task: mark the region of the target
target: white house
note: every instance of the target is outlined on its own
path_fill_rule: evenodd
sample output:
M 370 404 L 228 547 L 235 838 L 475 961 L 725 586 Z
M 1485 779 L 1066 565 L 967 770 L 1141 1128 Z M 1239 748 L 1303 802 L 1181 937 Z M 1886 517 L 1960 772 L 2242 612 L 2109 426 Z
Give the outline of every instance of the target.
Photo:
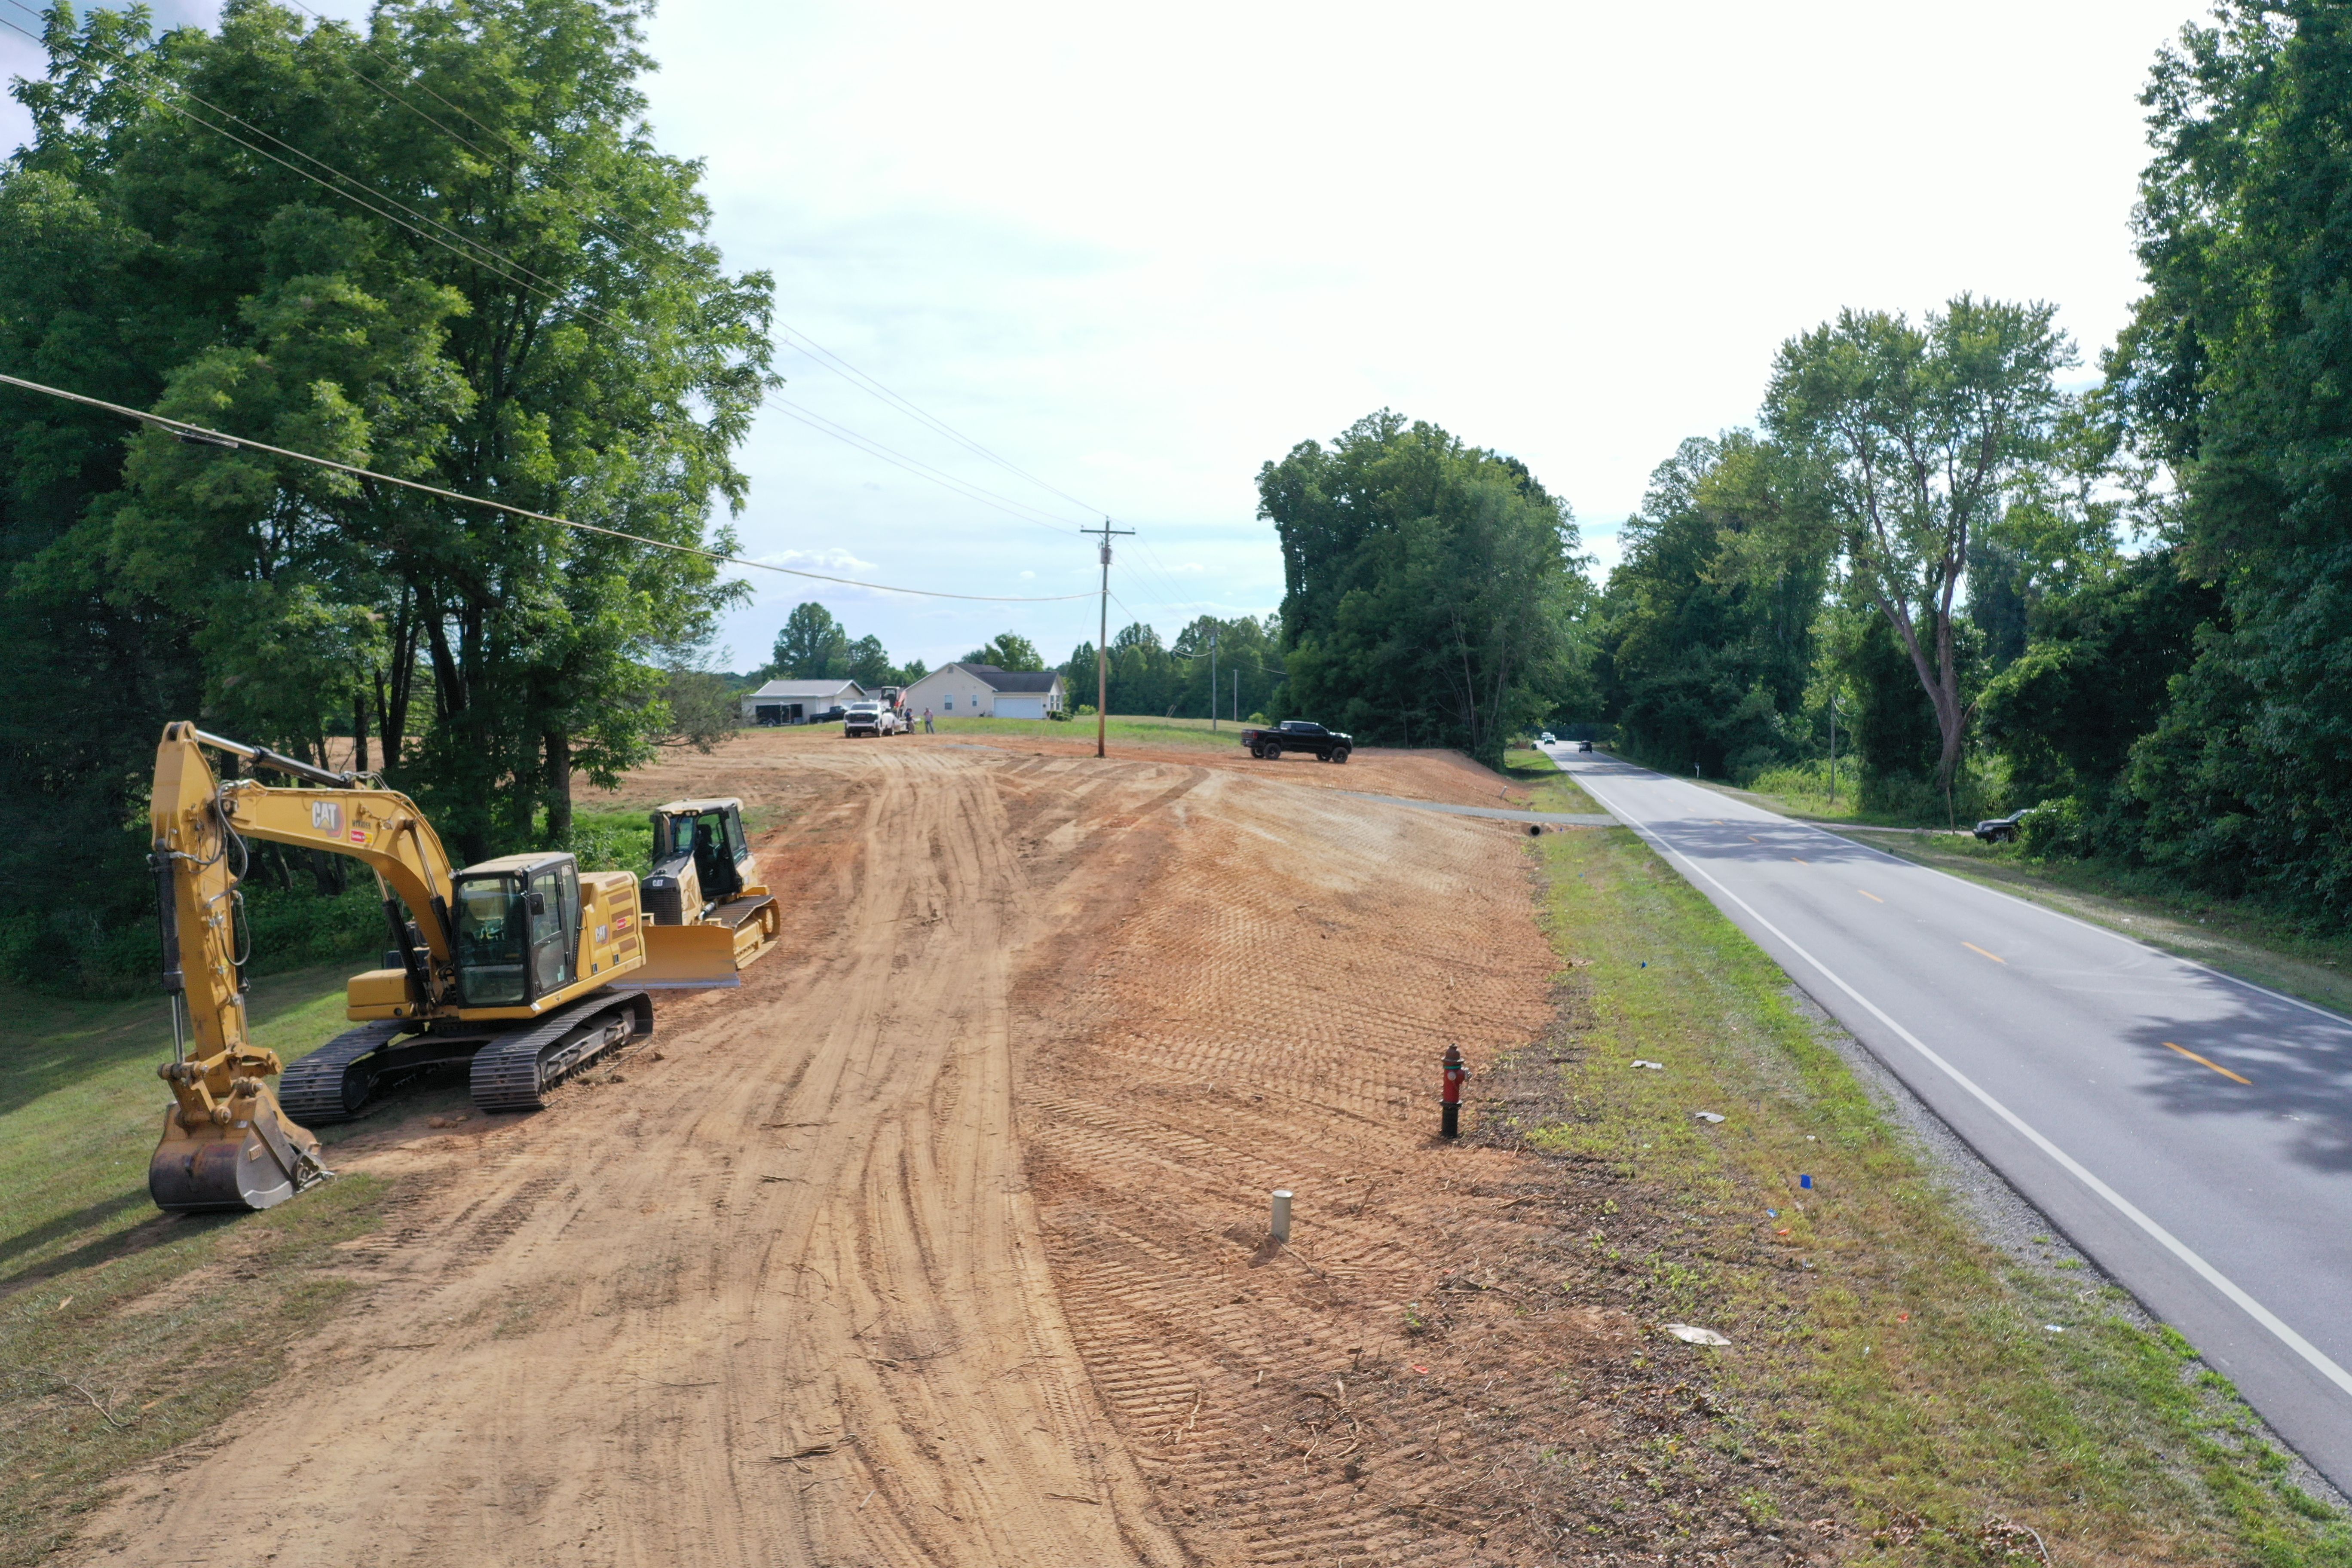
M 740 699 L 743 720 L 766 726 L 803 723 L 832 708 L 864 700 L 868 696 L 858 681 L 840 679 L 790 680 L 779 679 L 768 682 Z
M 957 662 L 946 665 L 907 688 L 900 701 L 912 717 L 919 718 L 929 709 L 936 717 L 970 716 L 1040 719 L 1065 708 L 1065 686 L 1059 672 L 1013 673 L 992 666 Z

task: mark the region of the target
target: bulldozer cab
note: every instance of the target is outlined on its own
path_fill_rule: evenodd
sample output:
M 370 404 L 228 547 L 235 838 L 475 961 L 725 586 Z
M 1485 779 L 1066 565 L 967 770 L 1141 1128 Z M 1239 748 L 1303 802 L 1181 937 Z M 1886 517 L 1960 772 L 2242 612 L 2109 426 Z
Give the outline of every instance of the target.
M 460 1002 L 466 1007 L 526 1006 L 574 983 L 580 944 L 581 894 L 576 863 L 570 854 L 514 855 L 467 868 L 457 876 L 453 908 Z
M 690 900 L 698 905 L 729 900 L 751 885 L 751 840 L 743 837 L 743 803 L 736 799 L 680 799 L 654 812 L 654 875 L 685 878 L 685 859 L 694 864 L 694 883 L 702 896 Z M 681 910 L 690 921 L 697 910 Z

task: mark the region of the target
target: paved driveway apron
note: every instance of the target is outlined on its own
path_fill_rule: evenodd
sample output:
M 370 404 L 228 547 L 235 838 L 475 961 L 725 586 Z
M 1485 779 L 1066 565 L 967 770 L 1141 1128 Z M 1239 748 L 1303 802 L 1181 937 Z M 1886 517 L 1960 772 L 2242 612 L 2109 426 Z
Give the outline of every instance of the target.
M 2048 910 L 1605 755 L 1551 747 L 1551 757 L 1612 814 L 1652 843 L 2083 1250 L 2198 1348 L 2298 1451 L 2341 1489 L 2352 1489 L 2352 1022 Z

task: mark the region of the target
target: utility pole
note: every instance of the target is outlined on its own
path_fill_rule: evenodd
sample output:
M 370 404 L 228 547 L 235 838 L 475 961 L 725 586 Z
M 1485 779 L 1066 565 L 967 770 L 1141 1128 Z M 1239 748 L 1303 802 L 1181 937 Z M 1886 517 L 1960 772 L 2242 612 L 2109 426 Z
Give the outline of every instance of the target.
M 1102 571 L 1097 652 L 1097 758 L 1106 756 L 1107 696 L 1107 639 L 1108 572 L 1113 556 L 1109 540 L 1113 535 L 1133 535 L 1134 530 L 1114 530 L 1107 518 L 1101 528 L 1080 531 L 1101 534 L 1099 557 Z
M 1832 808 L 1836 805 L 1836 693 L 1832 688 L 1829 701 L 1830 727 L 1829 800 Z
M 1217 731 L 1217 716 L 1214 710 L 1214 689 L 1217 675 L 1217 647 L 1218 636 L 1217 629 L 1213 626 L 1211 640 L 1212 679 L 1209 689 L 1213 734 Z

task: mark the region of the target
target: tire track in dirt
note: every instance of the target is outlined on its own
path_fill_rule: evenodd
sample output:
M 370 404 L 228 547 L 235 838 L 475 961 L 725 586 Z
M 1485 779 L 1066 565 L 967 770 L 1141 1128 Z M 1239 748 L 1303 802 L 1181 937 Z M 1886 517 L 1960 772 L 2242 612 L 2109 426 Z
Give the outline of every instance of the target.
M 875 749 L 791 786 L 806 808 L 762 854 L 772 880 L 795 889 L 798 944 L 762 962 L 740 991 L 664 1005 L 662 1033 L 607 1082 L 564 1090 L 546 1110 L 349 1161 L 417 1183 L 400 1236 L 353 1249 L 357 1271 L 377 1281 L 364 1309 L 300 1353 L 298 1371 L 237 1418 L 219 1447 L 152 1475 L 92 1532 L 110 1561 L 174 1562 L 199 1538 L 222 1558 L 280 1563 L 1176 1563 L 1185 1559 L 1101 1412 L 1058 1309 L 1013 1135 L 1013 971 L 1036 921 L 993 770 L 969 755 Z

